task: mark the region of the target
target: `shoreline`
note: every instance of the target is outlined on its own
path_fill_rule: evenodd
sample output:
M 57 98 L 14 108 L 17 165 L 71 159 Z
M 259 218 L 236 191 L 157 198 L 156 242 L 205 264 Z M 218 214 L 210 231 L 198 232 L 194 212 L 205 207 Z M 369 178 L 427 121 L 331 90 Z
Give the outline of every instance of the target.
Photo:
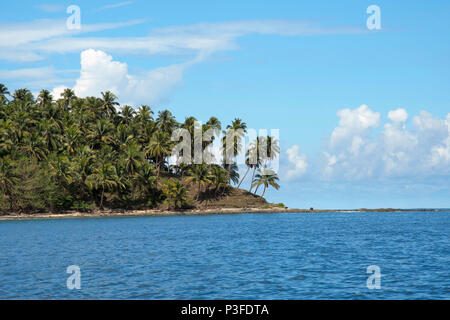
M 393 212 L 426 212 L 426 211 L 450 213 L 450 209 L 400 209 L 388 208 L 368 209 L 364 208 L 358 209 L 312 209 L 281 208 L 273 207 L 271 208 L 211 208 L 199 209 L 177 210 L 163 210 L 157 209 L 129 210 L 119 209 L 88 212 L 72 211 L 67 211 L 56 213 L 17 214 L 10 214 L 0 215 L 0 221 L 11 220 L 23 220 L 46 219 L 81 218 L 119 217 L 169 216 L 190 215 L 206 215 L 256 213 L 330 213 L 373 212 L 382 212 L 386 213 Z

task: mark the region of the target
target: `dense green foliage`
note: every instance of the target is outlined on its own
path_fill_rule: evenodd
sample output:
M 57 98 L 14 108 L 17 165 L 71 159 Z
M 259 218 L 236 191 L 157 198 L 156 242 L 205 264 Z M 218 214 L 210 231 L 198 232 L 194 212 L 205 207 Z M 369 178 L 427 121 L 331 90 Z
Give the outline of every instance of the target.
M 66 89 L 56 102 L 48 90 L 42 90 L 36 100 L 28 89 L 20 89 L 11 94 L 5 86 L 0 83 L 0 210 L 19 212 L 48 211 L 63 209 L 88 210 L 95 208 L 115 208 L 156 207 L 166 204 L 171 208 L 184 208 L 201 200 L 200 194 L 213 198 L 221 197 L 232 182 L 238 185 L 239 177 L 237 165 L 231 164 L 220 166 L 215 164 L 169 165 L 168 160 L 174 146 L 171 135 L 176 128 L 184 128 L 193 132 L 196 119 L 192 117 L 186 118 L 184 123 L 178 123 L 169 110 L 160 111 L 155 118 L 152 109 L 144 104 L 136 110 L 129 106 L 120 107 L 114 94 L 108 91 L 100 97 L 77 98 L 72 90 Z M 222 130 L 220 121 L 212 116 L 202 127 L 203 132 L 209 129 Z M 227 128 L 238 128 L 246 130 L 246 124 L 239 119 L 235 119 Z M 195 192 L 195 200 L 188 199 L 189 184 Z M 235 141 L 234 149 L 239 152 L 240 142 L 238 136 Z M 256 168 L 263 162 L 247 167 L 253 169 L 253 180 Z M 258 182 L 252 183 L 263 184 L 265 188 L 273 183 Z M 206 148 L 209 142 L 203 142 L 202 148 Z M 261 179 L 260 173 L 256 178 Z

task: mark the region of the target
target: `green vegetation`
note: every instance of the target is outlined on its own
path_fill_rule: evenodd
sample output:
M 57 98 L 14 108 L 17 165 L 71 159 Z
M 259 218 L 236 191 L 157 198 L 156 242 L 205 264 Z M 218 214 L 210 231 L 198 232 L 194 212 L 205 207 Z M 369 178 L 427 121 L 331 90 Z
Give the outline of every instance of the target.
M 63 210 L 69 209 L 87 211 L 97 208 L 161 208 L 180 209 L 207 205 L 222 207 L 227 206 L 268 205 L 262 197 L 269 186 L 278 189 L 278 177 L 264 169 L 267 161 L 274 158 L 279 151 L 278 142 L 270 137 L 259 137 L 246 153 L 248 170 L 240 180 L 237 164 L 188 164 L 169 165 L 168 159 L 176 142 L 171 141 L 172 132 L 179 127 L 194 133 L 196 119 L 188 116 L 182 124 L 178 122 L 169 110 L 160 111 L 155 118 L 152 109 L 144 104 L 136 110 L 127 105 L 120 107 L 114 94 L 108 91 L 101 94 L 101 98 L 95 97 L 77 98 L 72 90 L 66 89 L 56 102 L 48 90 L 42 90 L 36 100 L 28 89 L 19 89 L 11 94 L 5 86 L 0 83 L 0 212 L 29 212 Z M 240 185 L 252 169 L 251 191 L 256 186 L 254 193 L 232 188 L 231 184 Z M 221 122 L 212 116 L 200 129 L 204 132 L 209 129 L 222 130 Z M 244 134 L 248 126 L 240 119 L 236 119 L 225 129 L 241 129 Z M 235 153 L 241 152 L 243 135 L 237 135 L 231 147 Z M 263 158 L 259 153 L 260 146 L 274 145 Z M 255 195 L 260 185 L 264 186 L 260 197 Z M 204 151 L 212 141 L 201 142 Z M 257 156 L 257 165 L 250 164 L 253 156 Z M 222 142 L 224 156 L 226 152 L 225 138 Z

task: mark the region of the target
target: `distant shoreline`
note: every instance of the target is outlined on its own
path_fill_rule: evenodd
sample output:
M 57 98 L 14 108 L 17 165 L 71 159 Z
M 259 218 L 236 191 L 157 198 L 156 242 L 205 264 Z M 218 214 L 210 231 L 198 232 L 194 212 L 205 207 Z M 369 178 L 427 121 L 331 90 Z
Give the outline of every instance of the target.
M 429 211 L 436 212 L 445 212 L 450 213 L 450 209 L 399 209 L 389 208 L 367 209 L 363 208 L 359 209 L 315 209 L 277 208 L 215 208 L 201 209 L 179 210 L 159 210 L 155 209 L 141 210 L 109 210 L 89 212 L 72 211 L 68 211 L 56 213 L 17 214 L 8 214 L 0 215 L 0 221 L 5 220 L 21 220 L 44 219 L 79 218 L 117 217 L 129 217 L 160 216 L 193 215 L 206 215 L 229 214 L 256 213 L 324 213 L 339 212 L 343 213 L 358 212 L 425 212 Z

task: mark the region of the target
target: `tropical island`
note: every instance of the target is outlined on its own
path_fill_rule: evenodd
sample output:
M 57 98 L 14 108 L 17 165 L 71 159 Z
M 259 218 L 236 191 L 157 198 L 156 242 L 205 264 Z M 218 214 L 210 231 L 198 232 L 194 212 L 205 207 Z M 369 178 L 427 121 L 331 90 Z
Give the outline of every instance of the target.
M 188 143 L 194 145 L 194 130 L 199 129 L 203 132 L 212 129 L 218 132 L 231 129 L 246 133 L 247 124 L 238 117 L 225 127 L 217 118 L 212 117 L 198 129 L 196 117 L 187 117 L 182 123 L 178 122 L 169 110 L 161 110 L 155 116 L 151 107 L 143 105 L 136 109 L 128 105 L 120 106 L 115 95 L 111 91 L 102 92 L 100 97 L 78 98 L 72 89 L 66 89 L 57 100 L 48 90 L 41 90 L 36 99 L 29 89 L 18 89 L 11 94 L 5 85 L 0 84 L 0 214 L 11 215 L 64 212 L 106 212 L 152 210 L 160 212 L 186 210 L 206 211 L 219 209 L 244 211 L 252 209 L 285 209 L 284 204 L 270 204 L 263 197 L 268 187 L 279 188 L 277 174 L 266 168 L 266 162 L 279 154 L 278 140 L 269 136 L 256 138 L 245 151 L 247 170 L 241 178 L 236 163 L 168 163 L 176 142 L 171 138 L 175 129 L 183 128 L 192 134 L 192 140 Z M 232 147 L 234 153 L 242 152 L 242 134 L 234 137 Z M 251 179 L 249 190 L 239 189 L 245 178 Z M 208 141 L 203 141 L 201 146 L 203 153 L 213 141 L 213 137 Z M 263 155 L 258 152 L 263 144 L 269 151 Z M 223 153 L 227 150 L 225 138 L 222 139 Z M 257 161 L 253 163 L 248 159 L 256 155 Z

